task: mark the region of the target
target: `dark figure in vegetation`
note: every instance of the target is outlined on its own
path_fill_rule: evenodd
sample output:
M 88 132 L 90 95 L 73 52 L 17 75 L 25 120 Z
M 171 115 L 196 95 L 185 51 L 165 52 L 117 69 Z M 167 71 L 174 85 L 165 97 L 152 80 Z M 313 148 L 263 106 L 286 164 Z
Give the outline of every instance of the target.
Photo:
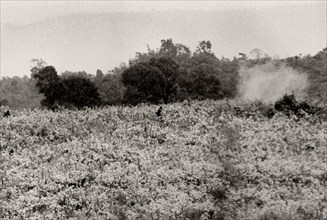
M 310 145 L 306 145 L 306 150 L 311 151 L 313 151 L 315 148 L 314 147 Z
M 49 107 L 53 112 L 58 111 L 60 107 L 59 104 L 55 103 L 57 104 L 55 104 L 50 107 Z
M 9 117 L 11 115 L 8 109 L 4 114 L 3 117 Z
M 159 117 L 161 117 L 162 107 L 161 105 L 158 110 L 156 112 L 157 117 L 161 118 Z
M 240 108 L 238 107 L 234 107 L 234 109 L 236 116 L 241 117 L 243 116 L 243 114 Z
M 271 118 L 275 115 L 275 111 L 274 113 L 273 109 L 270 108 L 267 113 L 267 117 L 270 119 Z

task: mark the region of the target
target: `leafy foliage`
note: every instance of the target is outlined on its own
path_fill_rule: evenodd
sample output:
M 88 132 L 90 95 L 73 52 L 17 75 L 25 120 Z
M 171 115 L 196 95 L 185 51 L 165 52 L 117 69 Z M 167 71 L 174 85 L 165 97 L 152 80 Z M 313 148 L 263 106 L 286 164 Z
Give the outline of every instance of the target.
M 101 76 L 97 75 L 94 81 L 97 89 L 100 96 L 102 106 L 103 105 L 121 105 L 123 102 L 124 95 L 126 89 L 122 82 L 122 73 L 111 73 Z
M 79 108 L 86 107 L 93 107 L 99 104 L 100 101 L 99 94 L 95 85 L 90 79 L 85 77 L 76 75 L 74 75 L 64 78 L 63 78 L 61 82 L 64 88 L 59 100 L 60 104 L 67 107 L 72 106 Z
M 36 80 L 26 77 L 14 77 L 12 78 L 8 77 L 4 77 L 0 82 L 0 88 L 1 98 L 3 102 L 2 104 L 10 107 L 11 108 L 21 109 L 24 108 L 36 108 L 40 107 L 40 103 L 44 96 L 38 92 L 38 90 L 36 87 Z
M 168 58 L 160 58 L 158 59 L 152 58 L 149 62 L 136 64 L 136 65 L 129 68 L 123 72 L 122 77 L 122 81 L 127 89 L 125 95 L 125 100 L 126 102 L 134 105 L 142 102 L 159 103 L 162 101 L 166 103 L 169 101 L 176 91 L 175 87 L 178 68 L 178 65 L 172 60 Z
M 235 116 L 233 108 L 238 107 L 243 109 L 252 108 L 263 108 L 258 102 L 246 104 L 235 100 L 207 101 L 187 102 L 163 105 L 162 112 L 163 121 L 159 120 L 155 113 L 159 106 L 143 105 L 136 107 L 111 106 L 104 108 L 54 112 L 46 110 L 26 110 L 14 112 L 15 117 L 1 118 L 0 129 L 0 176 L 1 188 L 0 219 L 182 219 L 277 219 L 318 220 L 327 218 L 326 187 L 326 163 L 327 123 L 318 121 L 316 116 L 309 116 L 296 121 L 279 112 L 269 120 L 258 113 L 248 118 Z
M 210 41 L 206 41 L 202 40 L 204 41 L 199 42 L 199 44 L 196 51 L 197 53 L 201 53 L 210 54 L 212 53 L 211 50 L 212 45 Z
M 49 108 L 53 107 L 55 103 L 59 98 L 61 94 L 62 90 L 62 89 L 59 78 L 57 72 L 53 66 L 47 66 L 32 74 L 33 78 L 37 80 L 36 85 L 39 89 L 40 93 L 44 94 L 45 98 L 41 102 L 42 105 L 47 107 Z
M 213 67 L 207 64 L 201 64 L 201 65 L 194 67 L 191 71 L 189 78 L 190 81 L 187 90 L 188 90 L 191 97 L 191 98 L 196 99 L 219 99 L 223 98 L 223 95 L 221 89 L 221 83 L 220 83 L 216 69 Z
M 159 68 L 171 69 L 168 72 L 173 73 L 173 83 L 168 83 L 167 86 L 171 88 L 169 93 L 173 95 L 169 96 L 165 95 L 164 100 L 165 103 L 178 101 L 182 101 L 186 99 L 220 99 L 226 97 L 233 97 L 236 93 L 238 62 L 225 59 L 219 60 L 211 51 L 212 46 L 210 41 L 201 41 L 196 51 L 192 54 L 189 48 L 181 44 L 174 44 L 171 38 L 166 40 L 162 40 L 160 49 L 156 51 L 148 48 L 148 53 L 137 53 L 136 58 L 130 61 L 130 66 L 140 63 L 146 63 L 151 61 L 149 60 L 159 60 L 164 58 L 174 60 L 177 65 L 166 62 L 162 63 Z M 180 68 L 171 68 L 178 65 Z M 131 93 L 132 89 L 126 93 Z
M 164 103 L 172 102 L 173 101 L 177 91 L 177 77 L 179 73 L 179 67 L 177 63 L 170 58 L 162 57 L 158 59 L 151 59 L 149 64 L 152 66 L 157 67 L 162 73 L 163 74 L 166 86 L 164 89 L 164 95 L 163 97 Z
M 32 68 L 32 75 L 35 80 L 36 78 L 36 85 L 39 89 L 40 93 L 44 94 L 45 98 L 41 102 L 42 105 L 50 109 L 55 109 L 57 105 L 60 105 L 69 108 L 75 107 L 80 108 L 87 106 L 88 107 L 92 107 L 99 104 L 100 100 L 99 95 L 94 83 L 91 81 L 86 72 L 82 72 L 74 73 L 67 72 L 63 73 L 61 77 L 58 76 L 56 71 L 53 66 L 46 66 L 36 71 L 35 68 Z
M 15 77 L 11 78 L 3 78 L 0 82 L 1 100 L 7 100 L 10 108 L 31 108 L 40 107 L 40 101 L 43 97 L 42 105 L 50 108 L 58 102 L 63 93 L 67 92 L 62 83 L 63 78 L 75 75 L 89 79 L 92 85 L 94 83 L 99 94 L 101 105 L 137 104 L 146 102 L 153 103 L 168 103 L 194 99 L 211 99 L 234 98 L 238 95 L 240 77 L 239 72 L 242 66 L 249 68 L 269 62 L 278 67 L 286 64 L 296 71 L 303 72 L 308 75 L 309 83 L 306 100 L 309 106 L 319 106 L 318 111 L 325 109 L 327 85 L 326 69 L 327 57 L 327 52 L 326 48 L 313 55 L 288 57 L 284 59 L 272 58 L 257 48 L 253 49 L 250 54 L 251 59 L 244 53 L 239 53 L 240 58 L 235 57 L 231 60 L 223 57 L 218 59 L 211 50 L 213 46 L 209 40 L 200 41 L 196 50 L 192 53 L 188 47 L 180 43 L 174 43 L 172 39 L 162 39 L 160 49 L 149 49 L 145 53 L 137 52 L 135 57 L 129 61 L 128 65 L 124 63 L 105 74 L 99 69 L 94 76 L 83 71 L 75 73 L 65 72 L 59 76 L 53 67 L 48 66 L 43 59 L 33 59 L 31 71 L 32 79 Z M 128 69 L 130 74 L 142 71 L 149 73 L 149 77 L 133 77 L 134 82 L 125 79 L 123 83 L 123 72 Z M 66 99 L 65 103 L 71 105 L 77 105 Z M 305 103 L 299 103 L 305 108 L 309 111 Z M 34 89 L 36 83 L 40 94 Z M 136 66 L 140 67 L 137 71 Z
M 305 101 L 301 102 L 298 102 L 293 94 L 289 95 L 285 94 L 284 96 L 275 102 L 275 106 L 274 104 L 276 110 L 279 111 L 286 113 L 287 115 L 294 114 L 301 117 L 304 116 L 304 112 L 308 114 L 315 114 L 318 110 L 317 106 L 316 108 L 315 108 L 311 106 L 306 102 Z

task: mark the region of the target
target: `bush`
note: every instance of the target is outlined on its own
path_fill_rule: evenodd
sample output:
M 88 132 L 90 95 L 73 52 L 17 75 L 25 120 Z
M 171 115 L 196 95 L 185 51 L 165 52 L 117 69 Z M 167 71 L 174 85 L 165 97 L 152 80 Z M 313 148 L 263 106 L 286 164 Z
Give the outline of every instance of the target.
M 303 117 L 304 116 L 304 112 L 308 114 L 314 115 L 318 110 L 318 109 L 310 105 L 306 102 L 305 101 L 301 102 L 298 102 L 293 94 L 290 95 L 286 94 L 283 97 L 276 101 L 274 106 L 277 111 L 284 112 L 285 114 L 289 116 L 289 115 L 294 114 L 299 117 Z

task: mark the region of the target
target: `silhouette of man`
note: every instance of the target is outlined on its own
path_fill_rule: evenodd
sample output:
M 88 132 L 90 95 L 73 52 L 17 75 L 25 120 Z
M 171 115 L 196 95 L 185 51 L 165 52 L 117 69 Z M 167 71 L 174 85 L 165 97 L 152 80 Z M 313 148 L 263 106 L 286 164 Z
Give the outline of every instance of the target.
M 11 115 L 8 109 L 4 114 L 3 117 L 9 117 Z

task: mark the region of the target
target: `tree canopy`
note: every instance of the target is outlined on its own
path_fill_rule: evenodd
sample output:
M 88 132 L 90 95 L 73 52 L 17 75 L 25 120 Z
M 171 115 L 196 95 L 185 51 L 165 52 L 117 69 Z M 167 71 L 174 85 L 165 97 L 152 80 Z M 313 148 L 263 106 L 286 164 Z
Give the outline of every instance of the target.
M 150 64 L 150 61 L 145 63 L 140 63 L 133 66 L 125 70 L 122 76 L 122 81 L 126 88 L 126 92 L 124 98 L 125 102 L 132 104 L 136 104 L 144 102 L 156 103 L 160 103 L 160 101 L 164 99 L 165 94 L 165 90 L 167 86 L 167 81 L 164 75 L 161 70 L 157 67 Z
M 299 55 L 282 59 L 270 57 L 258 48 L 253 49 L 249 54 L 239 52 L 239 58 L 235 57 L 231 60 L 223 57 L 219 59 L 211 50 L 213 46 L 209 40 L 201 40 L 193 53 L 185 44 L 175 43 L 171 38 L 161 40 L 161 46 L 157 49 L 152 49 L 148 46 L 148 52 L 137 52 L 134 58 L 129 60 L 128 64 L 123 63 L 119 66 L 105 73 L 98 69 L 93 75 L 84 71 L 74 72 L 67 71 L 58 75 L 56 69 L 41 59 L 31 59 L 31 78 L 21 78 L 17 77 L 9 78 L 3 78 L 0 82 L 0 89 L 1 95 L 0 104 L 18 108 L 29 107 L 33 108 L 41 105 L 48 108 L 52 108 L 57 105 L 80 108 L 86 106 L 130 104 L 135 105 L 139 103 L 168 103 L 190 99 L 211 99 L 234 98 L 238 93 L 239 68 L 244 67 L 249 68 L 270 62 L 276 65 L 287 65 L 298 71 L 307 73 L 310 83 L 308 90 L 308 97 L 319 102 L 326 100 L 327 82 L 327 48 L 323 49 L 314 55 Z

